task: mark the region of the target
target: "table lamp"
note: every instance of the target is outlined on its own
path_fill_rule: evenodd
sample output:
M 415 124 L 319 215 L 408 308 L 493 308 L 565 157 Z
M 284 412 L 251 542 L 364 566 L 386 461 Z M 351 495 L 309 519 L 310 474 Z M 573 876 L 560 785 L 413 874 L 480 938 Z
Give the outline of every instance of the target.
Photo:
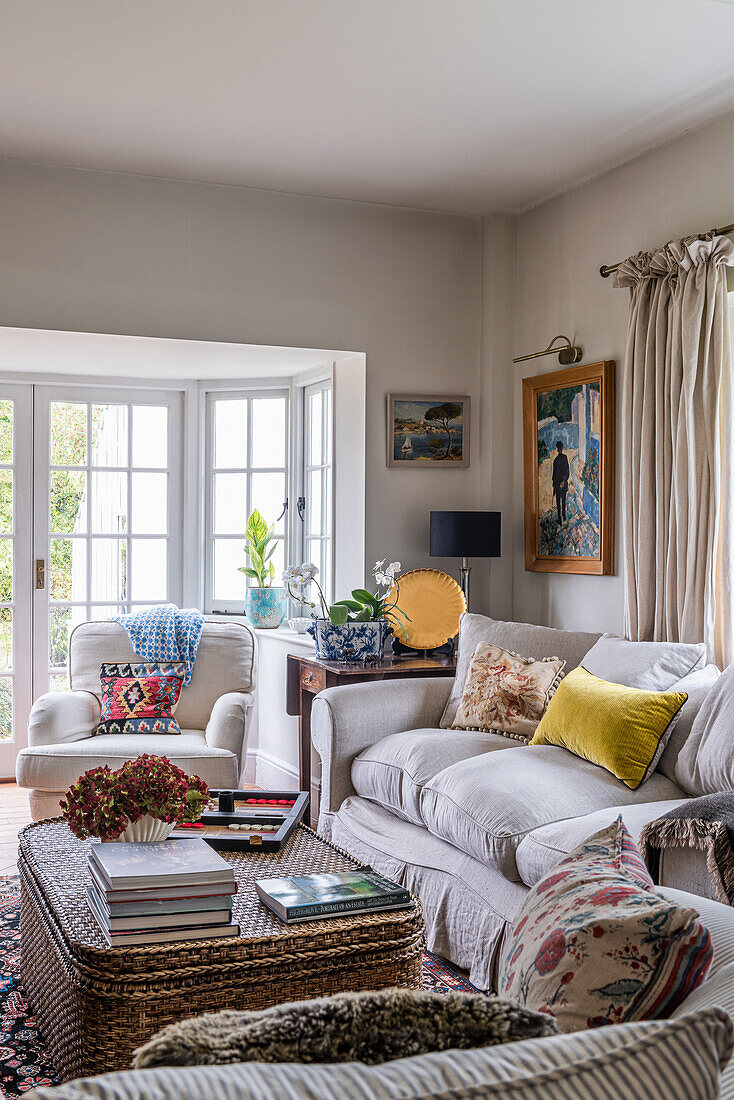
M 430 555 L 440 557 L 461 557 L 460 582 L 469 609 L 470 594 L 470 568 L 468 559 L 472 557 L 493 558 L 501 556 L 501 513 L 493 511 L 430 511 Z

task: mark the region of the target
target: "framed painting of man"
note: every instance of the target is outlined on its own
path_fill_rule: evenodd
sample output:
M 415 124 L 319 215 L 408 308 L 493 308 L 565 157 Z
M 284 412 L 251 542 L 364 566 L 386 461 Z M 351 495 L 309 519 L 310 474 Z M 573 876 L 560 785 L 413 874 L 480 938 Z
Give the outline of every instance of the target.
M 614 511 L 614 362 L 607 361 L 523 379 L 523 410 L 525 557 L 526 570 L 541 572 L 608 574 L 613 571 Z

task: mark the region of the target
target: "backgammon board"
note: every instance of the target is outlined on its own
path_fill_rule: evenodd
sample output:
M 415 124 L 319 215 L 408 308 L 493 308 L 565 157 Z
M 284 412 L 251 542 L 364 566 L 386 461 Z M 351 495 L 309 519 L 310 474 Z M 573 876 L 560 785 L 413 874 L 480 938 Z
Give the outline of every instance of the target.
M 200 837 L 217 850 L 234 851 L 246 851 L 252 849 L 268 851 L 281 851 L 306 812 L 309 804 L 308 792 L 271 792 L 232 790 L 209 790 L 209 802 L 196 823 L 182 825 L 173 830 L 171 836 L 177 838 Z

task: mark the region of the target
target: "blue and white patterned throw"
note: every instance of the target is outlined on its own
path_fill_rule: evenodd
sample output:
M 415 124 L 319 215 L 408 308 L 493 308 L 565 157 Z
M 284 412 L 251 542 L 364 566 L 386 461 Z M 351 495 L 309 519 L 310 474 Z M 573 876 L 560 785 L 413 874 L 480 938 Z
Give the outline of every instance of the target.
M 203 615 L 196 609 L 179 609 L 173 604 L 163 604 L 126 615 L 119 616 L 114 619 L 124 627 L 137 656 L 148 661 L 181 661 L 185 664 L 186 672 L 184 687 L 190 683 L 204 623 Z

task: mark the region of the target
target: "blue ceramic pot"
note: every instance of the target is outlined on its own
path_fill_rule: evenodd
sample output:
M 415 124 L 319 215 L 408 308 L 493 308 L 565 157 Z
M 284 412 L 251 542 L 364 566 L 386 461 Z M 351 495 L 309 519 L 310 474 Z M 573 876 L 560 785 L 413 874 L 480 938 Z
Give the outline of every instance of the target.
M 285 587 L 247 587 L 245 594 L 245 614 L 255 628 L 276 629 L 284 620 L 287 612 L 287 597 Z
M 314 620 L 308 632 L 315 638 L 317 657 L 321 659 L 343 661 L 363 661 L 369 659 L 382 659 L 385 641 L 391 631 L 391 624 L 383 619 L 370 622 L 349 622 L 343 625 L 336 625 L 325 619 Z

